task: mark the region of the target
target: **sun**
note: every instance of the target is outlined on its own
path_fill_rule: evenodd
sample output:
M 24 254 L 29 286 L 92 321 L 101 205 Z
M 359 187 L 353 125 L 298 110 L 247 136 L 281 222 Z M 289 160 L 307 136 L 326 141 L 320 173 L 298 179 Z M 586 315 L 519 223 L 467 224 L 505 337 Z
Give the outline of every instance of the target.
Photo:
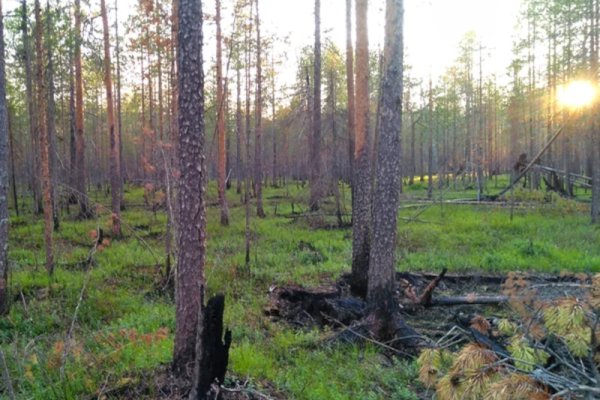
M 583 80 L 575 80 L 558 88 L 558 99 L 560 103 L 570 108 L 577 109 L 585 107 L 591 104 L 596 99 L 596 88 L 591 82 Z

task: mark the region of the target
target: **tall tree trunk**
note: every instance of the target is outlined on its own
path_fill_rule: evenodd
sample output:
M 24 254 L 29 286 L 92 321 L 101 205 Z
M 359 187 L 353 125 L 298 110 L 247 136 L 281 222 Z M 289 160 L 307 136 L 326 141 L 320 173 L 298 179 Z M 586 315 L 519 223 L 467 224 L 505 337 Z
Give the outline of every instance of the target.
M 77 199 L 78 197 L 74 191 L 77 186 L 77 161 L 76 138 L 76 128 L 75 95 L 74 63 L 73 53 L 71 48 L 69 48 L 69 140 L 70 162 L 70 172 L 69 183 L 70 187 L 69 192 L 69 204 L 78 204 Z
M 222 51 L 221 14 L 221 0 L 216 0 L 216 69 L 217 91 L 216 95 L 217 121 L 218 151 L 218 193 L 221 215 L 220 221 L 223 226 L 229 225 L 229 213 L 226 192 L 227 169 L 226 168 L 226 139 L 225 116 L 225 95 L 223 82 Z
M 278 169 L 277 141 L 275 125 L 276 117 L 276 97 L 275 74 L 274 49 L 273 47 L 271 57 L 271 88 L 272 100 L 271 98 L 272 112 L 271 134 L 272 140 L 272 186 L 277 188 L 278 184 L 278 180 L 279 176 Z
M 380 113 L 381 128 L 378 142 L 376 180 L 373 199 L 373 220 L 367 301 L 369 306 L 378 319 L 378 337 L 393 337 L 394 329 L 392 322 L 393 315 L 397 310 L 397 305 L 394 299 L 395 253 L 397 230 L 397 216 L 399 201 L 401 158 L 402 99 L 403 91 L 403 0 L 387 0 L 384 54 L 384 67 L 382 81 L 382 99 Z
M 236 173 L 237 183 L 236 192 L 241 195 L 242 191 L 242 182 L 244 174 L 242 170 L 241 153 L 242 119 L 241 85 L 241 72 L 240 63 L 239 61 L 236 68 Z
M 433 92 L 433 88 L 431 78 L 429 84 L 429 126 L 427 130 L 428 132 L 428 161 L 427 165 L 428 181 L 428 185 L 427 196 L 430 201 L 433 197 L 433 139 L 435 127 L 434 105 Z
M 35 35 L 36 58 L 37 104 L 38 115 L 37 122 L 40 141 L 40 156 L 42 180 L 44 219 L 44 232 L 46 256 L 46 268 L 49 275 L 52 275 L 54 270 L 53 249 L 53 216 L 50 144 L 48 133 L 46 110 L 46 104 L 47 96 L 45 58 L 43 39 L 44 20 L 42 20 L 40 2 L 35 0 L 35 18 L 36 22 Z
M 22 0 L 22 14 L 21 29 L 23 38 L 23 42 L 25 61 L 25 68 L 26 92 L 29 121 L 29 128 L 31 148 L 31 156 L 30 169 L 31 185 L 33 197 L 33 210 L 35 214 L 41 214 L 43 209 L 42 202 L 41 184 L 39 175 L 40 167 L 38 156 L 40 155 L 39 140 L 39 133 L 37 130 L 37 116 L 36 105 L 34 100 L 33 83 L 32 60 L 30 38 L 28 31 L 28 14 L 26 0 Z
M 47 0 L 46 9 L 46 31 L 47 39 L 45 42 L 45 49 L 47 57 L 46 70 L 47 98 L 47 117 L 48 137 L 50 148 L 50 169 L 52 189 L 51 194 L 53 221 L 53 227 L 56 232 L 60 228 L 58 189 L 57 169 L 58 165 L 57 162 L 58 152 L 56 141 L 56 112 L 54 74 L 54 69 L 52 47 L 51 43 L 53 36 L 53 26 L 52 13 L 49 0 Z
M 244 164 L 244 176 L 245 184 L 244 193 L 245 215 L 245 265 L 248 270 L 250 266 L 250 248 L 251 242 L 250 219 L 250 190 L 252 172 L 250 140 L 251 130 L 251 117 L 250 113 L 251 93 L 251 77 L 250 73 L 251 55 L 251 48 L 250 39 L 252 32 L 252 23 L 253 3 L 251 0 L 248 4 L 250 8 L 249 17 L 245 39 L 245 92 L 245 141 L 246 155 Z
M 157 59 L 157 84 L 158 106 L 158 136 L 160 141 L 163 142 L 164 128 L 164 118 L 163 91 L 162 53 L 163 47 L 160 28 L 164 22 L 160 13 L 160 5 L 159 0 L 156 0 L 155 6 L 156 36 L 155 42 Z
M 204 273 L 206 238 L 205 179 L 204 80 L 202 54 L 202 2 L 198 0 L 179 0 L 178 7 L 177 61 L 178 81 L 178 111 L 180 175 L 179 184 L 179 216 L 177 274 L 176 279 L 176 325 L 173 368 L 177 376 L 185 379 L 187 367 L 196 358 L 195 351 L 196 334 L 199 319 L 202 318 L 201 305 L 204 280 Z
M 262 106 L 263 102 L 262 93 L 262 69 L 260 20 L 259 7 L 259 0 L 255 0 L 256 10 L 256 62 L 257 88 L 255 104 L 255 157 L 254 164 L 255 168 L 254 175 L 255 182 L 254 182 L 257 201 L 257 216 L 262 219 L 266 216 L 263 208 L 262 181 L 263 177 L 262 162 Z
M 353 244 L 351 289 L 354 294 L 363 297 L 367 295 L 370 245 L 371 201 L 371 172 L 369 126 L 369 62 L 367 17 L 368 9 L 368 0 L 356 0 L 356 83 L 355 141 L 352 215 L 353 223 Z
M 8 287 L 7 289 L 9 264 L 8 261 L 8 242 L 9 224 L 8 201 L 8 159 L 9 155 L 8 142 L 8 112 L 6 94 L 5 61 L 4 26 L 4 22 L 2 6 L 2 0 L 0 0 L 0 315 L 7 315 L 9 308 Z
M 315 0 L 315 33 L 314 56 L 314 84 L 313 88 L 314 92 L 313 99 L 312 138 L 310 150 L 310 163 L 311 171 L 310 194 L 309 206 L 311 211 L 318 211 L 323 190 L 321 164 L 321 69 L 321 58 L 320 5 L 320 0 Z
M 124 185 L 125 169 L 123 161 L 123 150 L 122 113 L 121 80 L 121 58 L 120 39 L 118 27 L 119 26 L 118 15 L 119 15 L 118 8 L 118 0 L 115 0 L 115 16 L 116 20 L 115 23 L 116 57 L 116 101 L 117 123 L 117 141 L 119 145 L 119 168 L 120 190 L 120 206 L 123 207 L 124 192 Z
M 109 31 L 108 18 L 105 0 L 101 0 L 101 11 L 103 27 L 104 55 L 104 80 L 106 92 L 107 104 L 107 122 L 109 134 L 110 148 L 110 173 L 111 195 L 112 221 L 112 232 L 114 236 L 121 236 L 121 184 L 119 160 L 119 146 L 115 123 L 114 100 L 113 94 L 112 69 L 110 50 Z
M 11 117 L 10 110 L 7 103 L 7 110 L 8 130 L 9 138 L 10 160 L 10 164 L 11 174 L 10 176 L 12 189 L 13 203 L 15 209 L 15 213 L 17 217 L 20 215 L 18 200 L 18 190 L 16 180 L 15 154 L 15 147 L 13 129 L 11 122 Z
M 352 181 L 354 174 L 353 172 L 355 139 L 355 96 L 354 73 L 354 53 L 352 39 L 352 20 L 351 16 L 352 12 L 352 0 L 346 0 L 346 72 L 348 105 L 347 106 L 348 156 L 349 174 L 349 178 L 352 188 L 354 187 Z
M 93 214 L 89 207 L 86 184 L 85 145 L 84 129 L 83 106 L 83 82 L 82 63 L 81 46 L 82 42 L 81 29 L 82 21 L 81 8 L 80 4 L 81 0 L 75 0 L 75 49 L 74 53 L 75 73 L 75 129 L 76 133 L 75 138 L 76 146 L 76 170 L 75 189 L 77 198 L 80 208 L 80 218 L 90 218 Z

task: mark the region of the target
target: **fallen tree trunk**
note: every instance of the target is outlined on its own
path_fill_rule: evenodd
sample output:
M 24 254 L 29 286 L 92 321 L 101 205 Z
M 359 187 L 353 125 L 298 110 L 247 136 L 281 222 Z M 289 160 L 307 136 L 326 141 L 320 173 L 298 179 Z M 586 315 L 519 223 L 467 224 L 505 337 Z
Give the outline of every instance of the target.
M 501 305 L 506 303 L 509 301 L 509 297 L 500 295 L 496 296 L 481 296 L 474 294 L 470 295 L 462 296 L 444 296 L 433 298 L 428 303 L 401 302 L 401 305 L 405 308 L 409 308 L 417 306 L 433 307 L 467 305 Z

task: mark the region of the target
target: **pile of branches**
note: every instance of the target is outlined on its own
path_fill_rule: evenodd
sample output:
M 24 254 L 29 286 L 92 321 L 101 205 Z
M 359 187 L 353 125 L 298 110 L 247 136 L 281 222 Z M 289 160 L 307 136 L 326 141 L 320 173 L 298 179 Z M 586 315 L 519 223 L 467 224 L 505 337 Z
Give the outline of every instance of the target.
M 436 392 L 436 398 L 440 400 L 476 399 L 495 400 L 534 399 L 600 399 L 600 275 L 569 285 L 579 290 L 579 297 L 569 296 L 552 300 L 544 299 L 543 292 L 548 290 L 548 286 L 533 285 L 523 276 L 514 274 L 509 276 L 504 285 L 504 293 L 509 299 L 510 308 L 513 312 L 510 318 L 485 318 L 476 314 L 463 326 L 455 326 L 431 348 L 423 350 L 418 360 L 420 369 L 419 378 L 424 385 Z

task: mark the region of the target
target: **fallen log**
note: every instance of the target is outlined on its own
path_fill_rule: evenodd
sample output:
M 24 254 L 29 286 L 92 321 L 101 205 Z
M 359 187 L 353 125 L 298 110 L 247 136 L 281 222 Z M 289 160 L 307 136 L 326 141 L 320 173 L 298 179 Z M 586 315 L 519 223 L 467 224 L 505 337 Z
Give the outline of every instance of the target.
M 505 304 L 509 301 L 509 297 L 500 295 L 496 296 L 481 296 L 474 294 L 463 296 L 443 296 L 435 298 L 432 298 L 430 302 L 423 304 L 416 304 L 411 301 L 399 303 L 404 308 L 413 308 L 417 306 L 433 307 L 467 305 L 501 305 Z

